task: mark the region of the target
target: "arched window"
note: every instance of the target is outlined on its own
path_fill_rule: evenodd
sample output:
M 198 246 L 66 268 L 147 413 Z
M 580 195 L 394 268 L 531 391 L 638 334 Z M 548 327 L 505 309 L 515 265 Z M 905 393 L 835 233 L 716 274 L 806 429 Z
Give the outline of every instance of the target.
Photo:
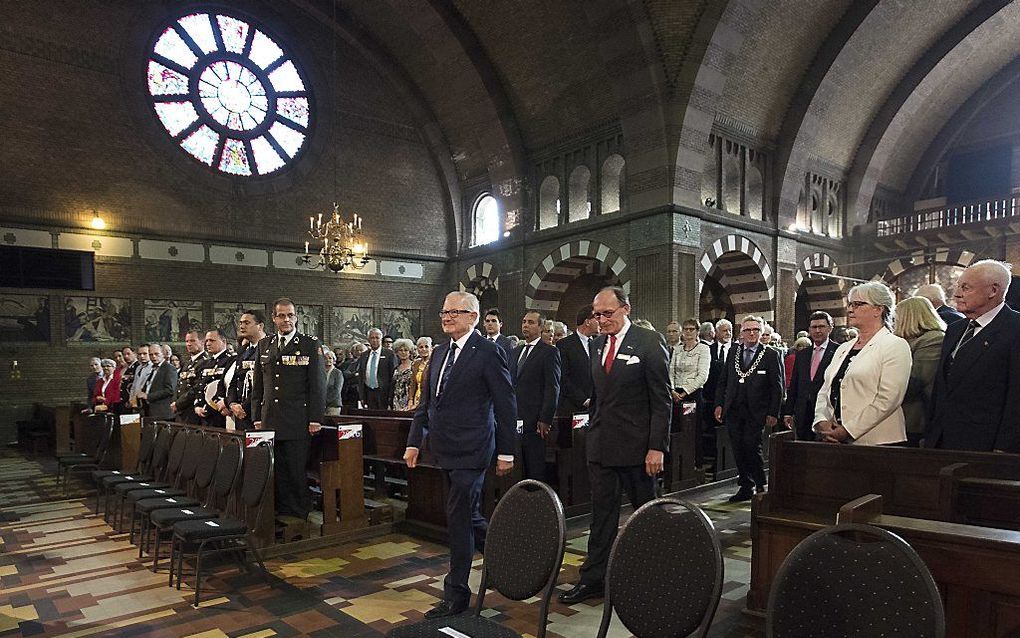
M 539 224 L 538 229 L 541 230 L 554 227 L 558 225 L 560 206 L 560 196 L 559 192 L 560 188 L 559 180 L 555 176 L 549 175 L 542 181 L 539 194 Z
M 601 210 L 603 214 L 616 211 L 621 209 L 622 199 L 624 159 L 618 153 L 610 156 L 603 162 L 601 172 Z
M 186 15 L 165 26 L 152 47 L 147 67 L 147 87 L 156 116 L 176 144 L 201 163 L 227 174 L 241 176 L 267 175 L 280 169 L 296 158 L 305 145 L 310 125 L 310 93 L 300 71 L 290 57 L 265 30 L 246 19 L 219 12 L 201 13 Z
M 592 208 L 590 190 L 591 172 L 584 164 L 574 168 L 570 175 L 569 186 L 569 200 L 568 223 L 590 218 Z
M 491 243 L 497 240 L 499 236 L 500 219 L 498 201 L 489 194 L 485 194 L 477 199 L 473 210 L 472 221 L 473 238 L 472 247 Z

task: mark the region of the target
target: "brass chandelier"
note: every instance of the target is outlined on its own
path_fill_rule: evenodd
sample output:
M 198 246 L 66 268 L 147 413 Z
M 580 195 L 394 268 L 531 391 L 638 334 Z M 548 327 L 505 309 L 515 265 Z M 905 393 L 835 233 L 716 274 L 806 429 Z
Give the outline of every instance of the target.
M 329 26 L 333 29 L 332 56 L 332 75 L 333 119 L 332 123 L 333 175 L 334 200 L 332 213 L 327 215 L 324 222 L 322 213 L 309 217 L 309 228 L 307 232 L 317 246 L 321 244 L 317 252 L 310 252 L 310 242 L 305 240 L 305 253 L 301 259 L 302 264 L 311 269 L 327 270 L 337 273 L 349 268 L 360 270 L 368 263 L 368 245 L 362 234 L 362 217 L 352 212 L 350 219 L 346 221 L 341 214 L 337 194 L 339 190 L 339 159 L 337 110 L 337 63 L 336 22 L 336 3 L 333 2 L 333 23 Z
M 337 274 L 346 268 L 362 269 L 368 262 L 368 246 L 362 235 L 362 218 L 353 213 L 349 222 L 341 216 L 338 203 L 334 203 L 332 215 L 323 222 L 322 214 L 310 217 L 308 234 L 317 242 L 321 242 L 321 247 L 317 253 L 309 253 L 310 241 L 305 241 L 305 254 L 302 258 L 302 262 L 307 268 L 329 270 Z

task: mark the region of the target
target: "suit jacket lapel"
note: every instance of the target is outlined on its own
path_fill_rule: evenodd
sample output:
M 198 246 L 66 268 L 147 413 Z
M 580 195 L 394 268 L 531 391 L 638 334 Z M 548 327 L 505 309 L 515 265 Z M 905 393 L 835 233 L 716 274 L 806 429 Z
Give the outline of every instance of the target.
M 975 364 L 994 342 L 1001 328 L 1003 315 L 1009 309 L 1003 308 L 993 320 L 959 349 L 952 365 L 954 374 L 958 375 Z M 952 337 L 948 352 L 950 355 L 962 337 L 969 322 L 961 321 L 953 325 L 961 325 L 963 329 Z

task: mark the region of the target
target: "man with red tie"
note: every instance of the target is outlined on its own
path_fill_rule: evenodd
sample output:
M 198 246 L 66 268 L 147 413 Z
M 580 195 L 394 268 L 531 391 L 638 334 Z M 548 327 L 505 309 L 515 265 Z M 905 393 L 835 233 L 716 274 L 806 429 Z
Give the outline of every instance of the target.
M 592 521 L 587 556 L 580 570 L 580 581 L 570 590 L 559 595 L 560 602 L 571 604 L 602 596 L 604 576 L 610 550 L 615 540 L 619 523 L 621 492 L 625 490 L 634 509 L 656 497 L 656 476 L 663 470 L 664 454 L 668 451 L 670 422 L 672 409 L 666 344 L 662 336 L 655 332 L 632 324 L 628 317 L 631 309 L 627 293 L 620 287 L 606 287 L 594 297 L 592 316 L 598 320 L 601 334 L 592 344 L 592 368 L 593 384 L 588 431 L 586 435 L 586 451 L 592 495 Z
M 791 380 L 782 412 L 784 424 L 787 428 L 795 429 L 798 440 L 815 441 L 815 434 L 812 430 L 817 395 L 823 383 L 825 371 L 832 359 L 838 345 L 829 338 L 833 328 L 833 318 L 826 312 L 818 311 L 811 314 L 809 321 L 809 336 L 812 341 L 812 347 L 798 351 L 795 356 Z

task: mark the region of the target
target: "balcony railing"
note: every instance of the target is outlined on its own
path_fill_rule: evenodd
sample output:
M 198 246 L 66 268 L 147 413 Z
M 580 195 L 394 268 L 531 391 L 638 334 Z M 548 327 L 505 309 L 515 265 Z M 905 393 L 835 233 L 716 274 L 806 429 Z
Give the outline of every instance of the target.
M 878 236 L 883 237 L 980 223 L 998 219 L 1011 218 L 1020 216 L 1020 209 L 1016 195 L 1004 198 L 962 204 L 934 209 L 917 211 L 907 216 L 878 221 Z

